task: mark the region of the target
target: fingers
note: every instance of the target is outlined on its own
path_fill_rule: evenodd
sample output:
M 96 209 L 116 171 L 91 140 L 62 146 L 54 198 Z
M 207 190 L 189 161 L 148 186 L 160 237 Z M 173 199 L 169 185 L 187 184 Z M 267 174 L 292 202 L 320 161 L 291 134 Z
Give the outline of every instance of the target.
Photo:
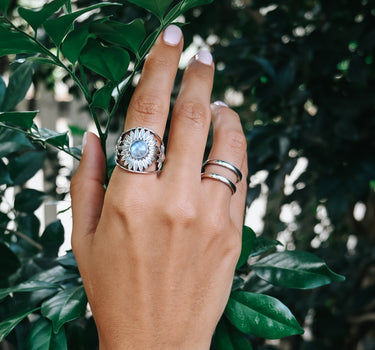
M 91 133 L 86 133 L 86 144 L 83 149 L 82 157 L 78 168 L 71 181 L 71 195 L 72 201 L 73 223 L 72 243 L 73 249 L 82 245 L 76 242 L 82 241 L 85 237 L 90 239 L 91 234 L 95 232 L 101 213 L 104 195 L 105 171 L 106 173 L 105 159 L 100 142 L 97 136 Z
M 174 178 L 177 174 L 180 176 L 190 176 L 194 175 L 200 182 L 200 170 L 201 166 L 211 120 L 210 101 L 214 72 L 214 66 L 211 54 L 205 50 L 201 50 L 190 62 L 188 67 L 185 72 L 181 86 L 180 92 L 175 105 L 172 116 L 168 145 L 168 151 L 163 174 L 169 172 Z
M 182 33 L 181 29 L 174 25 L 170 25 L 158 39 L 154 46 L 151 50 L 145 62 L 140 80 L 129 105 L 125 126 L 125 130 L 139 126 L 148 128 L 152 130 L 162 137 L 167 119 L 170 105 L 170 97 L 180 58 L 183 46 Z

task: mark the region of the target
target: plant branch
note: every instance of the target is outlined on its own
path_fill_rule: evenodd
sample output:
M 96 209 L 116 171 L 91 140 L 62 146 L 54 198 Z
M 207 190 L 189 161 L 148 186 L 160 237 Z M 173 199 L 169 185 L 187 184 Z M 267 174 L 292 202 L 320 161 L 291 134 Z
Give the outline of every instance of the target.
M 21 238 L 26 241 L 30 244 L 36 248 L 40 251 L 43 251 L 43 246 L 28 236 L 21 232 L 9 229 L 8 228 L 3 226 L 4 225 L 0 225 L 0 228 L 7 232 L 15 235 Z

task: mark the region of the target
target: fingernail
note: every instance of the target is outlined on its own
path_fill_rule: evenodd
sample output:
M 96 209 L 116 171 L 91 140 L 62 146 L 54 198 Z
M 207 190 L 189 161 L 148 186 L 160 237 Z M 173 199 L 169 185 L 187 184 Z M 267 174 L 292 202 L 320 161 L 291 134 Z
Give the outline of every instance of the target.
M 87 132 L 85 132 L 82 139 L 82 155 L 84 151 L 86 146 L 87 140 Z
M 228 105 L 222 101 L 218 100 L 219 101 L 215 101 L 213 104 L 213 105 L 220 106 L 228 107 Z
M 182 32 L 180 28 L 178 26 L 174 25 L 169 25 L 165 30 L 163 35 L 163 39 L 166 44 L 173 46 L 175 46 L 179 44 L 182 38 Z
M 211 53 L 206 49 L 202 49 L 195 55 L 195 59 L 200 62 L 206 65 L 211 65 L 213 61 L 213 59 Z

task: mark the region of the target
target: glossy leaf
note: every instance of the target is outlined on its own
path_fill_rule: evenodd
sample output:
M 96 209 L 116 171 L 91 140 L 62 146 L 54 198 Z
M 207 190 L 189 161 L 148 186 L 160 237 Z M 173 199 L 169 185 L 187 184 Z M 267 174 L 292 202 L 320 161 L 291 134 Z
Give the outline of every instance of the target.
M 83 286 L 75 287 L 68 288 L 58 293 L 53 297 L 49 299 L 42 303 L 41 311 L 43 316 L 44 316 L 52 321 L 54 333 L 58 333 L 61 327 L 67 322 L 75 319 L 83 315 L 86 308 L 87 300 L 85 292 Z
M 0 112 L 0 122 L 7 123 L 21 127 L 21 128 L 30 129 L 33 124 L 33 120 L 37 114 L 39 112 L 37 111 L 27 111 L 23 112 Z
M 146 33 L 143 21 L 140 19 L 136 19 L 129 23 L 123 23 L 115 21 L 109 20 L 105 22 L 101 23 L 94 23 L 90 25 L 89 30 L 92 33 L 97 37 L 110 43 L 121 46 L 132 51 L 132 52 L 136 53 L 139 48 L 145 37 Z
M 70 62 L 74 64 L 78 61 L 80 53 L 87 43 L 87 41 L 90 37 L 90 34 L 88 29 L 88 25 L 85 25 L 70 32 L 65 39 L 62 44 L 61 49 L 63 53 Z
M 112 93 L 115 87 L 115 86 L 111 81 L 104 86 L 100 89 L 96 91 L 95 92 L 93 96 L 92 102 L 92 106 L 99 107 L 105 110 L 107 110 L 109 106 L 111 98 L 112 98 Z
M 6 156 L 15 152 L 21 151 L 25 151 L 30 150 L 35 148 L 25 135 L 19 132 L 12 130 L 8 130 L 0 126 L 0 157 Z
M 252 229 L 250 227 L 244 226 L 243 225 L 242 238 L 242 247 L 241 252 L 236 268 L 238 268 L 245 264 L 249 256 L 253 246 L 253 242 L 256 236 Z
M 42 318 L 37 321 L 27 337 L 25 345 L 25 350 L 67 350 L 67 342 L 64 328 L 61 328 L 59 332 L 56 334 L 53 333 L 52 326 L 51 322 L 44 318 Z
M 39 130 L 38 128 L 39 135 L 35 135 L 35 140 L 43 143 L 47 143 L 53 145 L 53 146 L 58 147 L 68 146 L 69 144 L 68 132 L 59 133 L 53 130 L 48 129 L 44 128 L 40 128 Z
M 35 31 L 53 14 L 61 8 L 68 0 L 55 0 L 45 5 L 39 10 L 27 9 L 22 7 L 18 8 L 18 12 L 20 16 L 28 22 Z
M 184 0 L 181 7 L 181 14 L 194 7 L 206 5 L 211 3 L 215 0 Z
M 143 8 L 157 16 L 161 20 L 166 11 L 170 5 L 173 1 L 174 0 L 127 0 L 130 2 L 137 5 L 138 6 Z
M 255 273 L 261 278 L 275 285 L 288 288 L 309 289 L 314 288 L 331 283 L 332 282 L 346 280 L 343 276 L 337 274 L 328 268 L 324 261 L 310 253 L 302 251 L 286 251 L 284 252 L 275 253 L 258 261 L 253 267 Z
M 18 66 L 16 70 L 12 74 L 10 78 L 4 99 L 4 102 L 1 108 L 5 111 L 13 110 L 17 105 L 25 96 L 32 82 L 32 77 L 34 69 L 32 62 L 26 61 Z M 31 113 L 29 116 L 25 116 L 25 124 L 29 126 L 32 115 Z M 38 112 L 30 112 L 35 114 Z
M 52 268 L 41 272 L 35 275 L 28 280 L 31 281 L 41 281 L 49 283 L 58 284 L 56 283 L 64 282 L 80 276 L 77 272 L 70 269 L 66 269 L 61 266 L 56 266 Z
M 275 248 L 276 246 L 281 245 L 282 245 L 279 241 L 271 239 L 264 238 L 260 236 L 254 239 L 253 243 L 253 247 L 250 253 L 249 257 L 251 257 L 259 255 L 268 251 Z
M 17 271 L 17 270 L 20 266 L 20 262 L 18 258 L 9 247 L 5 244 L 0 242 L 0 280 L 9 276 L 15 272 Z
M 114 82 L 120 82 L 126 73 L 129 65 L 130 59 L 128 52 L 118 47 L 105 47 L 95 40 L 90 39 L 81 53 L 80 61 L 83 65 L 106 78 Z
M 14 207 L 16 211 L 31 213 L 38 209 L 39 207 L 43 202 L 46 197 L 46 193 L 42 192 L 32 189 L 23 189 L 22 191 L 16 194 L 15 198 Z
M 104 1 L 88 7 L 63 16 L 45 21 L 44 26 L 45 30 L 56 46 L 60 45 L 63 39 L 69 31 L 71 26 L 76 19 L 82 15 L 88 12 L 101 7 L 112 5 L 122 5 L 118 3 L 104 2 Z
M 56 260 L 58 264 L 68 269 L 71 269 L 78 270 L 78 268 L 76 260 L 72 251 L 68 251 L 65 255 L 60 257 Z
M 40 241 L 44 249 L 45 254 L 51 256 L 57 256 L 59 248 L 64 241 L 64 228 L 62 225 L 60 220 L 58 220 L 49 224 L 45 229 L 40 239 Z
M 11 293 L 30 292 L 39 290 L 44 289 L 57 289 L 60 287 L 57 285 L 52 283 L 41 281 L 31 281 L 33 280 L 29 281 L 23 282 L 15 286 L 10 287 L 8 288 L 0 289 L 0 300 L 4 299 L 7 296 Z
M 5 164 L 3 160 L 0 159 L 0 185 L 6 184 L 4 185 L 9 185 L 13 184 L 13 182 L 10 176 L 7 165 Z
M 27 152 L 22 154 L 21 156 L 10 159 L 8 166 L 9 172 L 14 183 L 19 185 L 24 183 L 31 178 L 42 168 L 43 168 L 45 156 L 45 152 L 36 151 Z
M 39 306 L 38 308 L 30 309 L 32 310 L 23 311 L 4 320 L 0 323 L 0 342 L 12 331 L 14 327 L 26 317 L 30 314 L 40 309 Z
M 15 32 L 13 31 L 3 23 L 0 23 L 0 57 L 6 55 L 12 54 L 29 53 L 42 53 L 45 51 L 30 38 L 26 36 L 19 32 Z
M 2 106 L 3 104 L 6 91 L 6 85 L 4 81 L 0 75 L 0 111 L 2 111 Z
M 250 343 L 243 334 L 227 321 L 227 319 L 223 316 L 220 321 L 216 328 L 213 340 L 215 350 L 252 350 L 252 347 Z
M 292 335 L 302 334 L 303 330 L 299 325 L 297 321 L 288 308 L 278 300 L 272 297 L 266 295 L 246 292 L 233 292 L 229 300 L 225 310 L 225 314 L 234 326 L 242 332 L 247 334 L 251 334 L 268 339 L 277 339 Z
M 11 0 L 0 0 L 0 10 L 4 16 L 8 13 L 7 12 L 9 6 L 11 2 Z

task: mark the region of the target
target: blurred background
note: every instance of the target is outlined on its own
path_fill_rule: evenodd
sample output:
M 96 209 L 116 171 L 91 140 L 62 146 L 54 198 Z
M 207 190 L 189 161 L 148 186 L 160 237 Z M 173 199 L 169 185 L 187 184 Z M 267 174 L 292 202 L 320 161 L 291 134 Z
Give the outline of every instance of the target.
M 318 350 L 375 350 L 375 67 L 375 0 L 216 0 L 211 5 L 191 10 L 178 21 L 184 24 L 185 47 L 172 100 L 172 105 L 177 93 L 182 71 L 190 57 L 201 47 L 209 48 L 215 57 L 216 71 L 213 100 L 223 100 L 239 113 L 248 140 L 249 182 L 247 224 L 259 235 L 279 240 L 285 249 L 301 249 L 313 252 L 324 260 L 336 272 L 346 276 L 345 283 L 336 283 L 311 291 L 273 289 L 269 292 L 287 304 L 305 330 L 305 334 L 275 341 L 252 338 L 253 349 Z M 62 70 L 40 65 L 33 77 L 32 88 L 17 109 L 22 110 L 40 110 L 38 124 L 60 131 L 70 130 L 74 144 L 79 146 L 84 130 L 94 128 L 83 106 L 82 97 Z M 43 228 L 58 217 L 65 226 L 65 242 L 59 251 L 63 253 L 69 249 L 70 220 L 69 180 L 76 163 L 67 156 L 48 148 L 38 160 L 42 168 L 27 184 L 48 193 L 50 199 L 36 212 Z M 126 23 L 136 17 L 143 17 L 149 32 L 156 27 L 155 19 L 134 6 L 122 6 L 113 18 Z M 108 141 L 108 149 L 112 150 L 116 138 L 122 127 L 127 105 L 138 80 L 134 79 L 133 85 L 124 98 L 118 113 L 111 126 L 111 136 Z M 0 59 L 0 74 L 5 78 L 12 69 L 6 56 Z M 69 349 L 94 349 L 94 341 L 86 340 L 82 346 L 69 345 Z M 103 82 L 93 76 L 87 83 L 93 88 L 103 86 Z M 79 334 L 82 338 L 93 328 L 92 324 Z M 42 6 L 45 1 L 33 1 L 32 7 Z M 81 7 L 94 1 L 79 0 Z M 19 4 L 30 5 L 30 1 L 20 0 Z M 6 343 L 0 344 L 0 349 L 6 349 Z

